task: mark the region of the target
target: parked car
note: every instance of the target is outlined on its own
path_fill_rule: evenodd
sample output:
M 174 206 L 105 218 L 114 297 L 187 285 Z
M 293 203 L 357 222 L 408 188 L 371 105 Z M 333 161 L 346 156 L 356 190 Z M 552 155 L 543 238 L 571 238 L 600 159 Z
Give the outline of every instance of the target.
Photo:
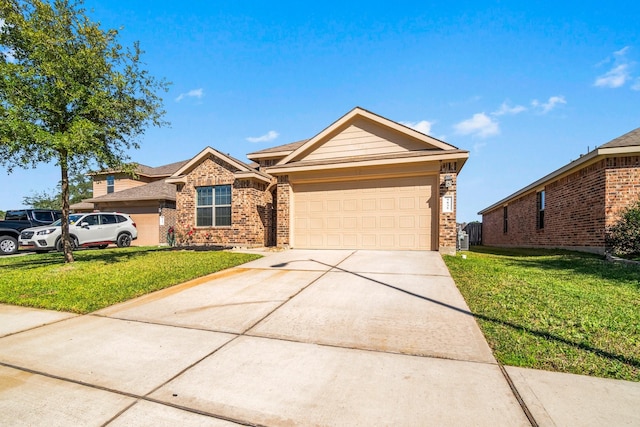
M 5 215 L 5 219 L 0 221 L 0 255 L 7 255 L 16 253 L 18 250 L 18 241 L 21 231 L 27 228 L 39 226 L 47 225 L 52 223 L 61 217 L 61 211 L 49 209 L 21 209 L 17 210 L 8 210 Z
M 112 212 L 95 212 L 91 213 L 73 214 L 69 215 L 69 231 L 73 248 L 86 247 L 93 247 L 106 248 L 109 244 L 114 243 L 119 247 L 129 247 L 132 240 L 137 239 L 137 230 L 136 225 L 128 214 Z M 61 219 L 49 225 L 24 229 L 20 235 L 19 242 L 20 249 L 28 249 L 43 252 L 54 250 L 63 251 L 63 246 L 61 224 Z

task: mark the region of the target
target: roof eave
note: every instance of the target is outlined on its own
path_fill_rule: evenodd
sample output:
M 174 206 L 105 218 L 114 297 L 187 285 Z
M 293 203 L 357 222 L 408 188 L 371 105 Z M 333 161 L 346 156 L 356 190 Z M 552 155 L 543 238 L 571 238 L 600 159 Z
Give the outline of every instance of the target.
M 254 172 L 250 171 L 251 172 L 238 172 L 234 173 L 234 177 L 240 179 L 247 179 L 254 178 L 261 181 L 268 183 L 272 182 L 272 177 L 268 176 L 269 175 Z
M 251 160 L 262 159 L 279 158 L 283 158 L 287 156 L 294 151 L 292 150 L 288 150 L 286 151 L 282 151 L 266 153 L 251 153 L 247 154 L 247 158 Z
M 355 160 L 351 162 L 315 165 L 301 164 L 274 166 L 266 169 L 268 173 L 273 175 L 284 174 L 295 172 L 312 171 L 327 169 L 341 169 L 355 167 L 380 166 L 387 165 L 444 161 L 448 161 L 452 160 L 461 161 L 459 171 L 469 157 L 469 153 L 465 151 L 456 153 L 448 153 L 444 152 L 441 154 L 388 159 L 374 159 L 362 161 Z
M 628 148 L 634 148 L 638 151 L 640 147 L 618 147 L 614 148 L 598 148 L 549 174 L 527 186 L 506 197 L 486 208 L 478 212 L 479 216 L 503 206 L 512 200 L 518 198 L 547 184 L 559 178 L 563 175 L 573 172 L 574 170 L 587 165 L 587 163 L 592 163 L 605 156 L 611 154 L 619 154 L 634 153 Z

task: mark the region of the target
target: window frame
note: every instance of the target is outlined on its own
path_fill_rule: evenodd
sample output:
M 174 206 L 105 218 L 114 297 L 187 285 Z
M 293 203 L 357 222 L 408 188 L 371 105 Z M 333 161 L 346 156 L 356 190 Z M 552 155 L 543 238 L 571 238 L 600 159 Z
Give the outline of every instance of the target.
M 110 194 L 115 192 L 115 176 L 113 175 L 107 175 L 106 180 L 106 188 L 107 194 Z
M 545 226 L 545 218 L 546 198 L 546 194 L 544 189 L 536 193 L 536 228 L 539 230 L 543 230 Z
M 230 228 L 232 225 L 232 209 L 233 191 L 231 184 L 222 184 L 224 185 L 204 186 L 196 187 L 195 220 L 195 228 Z M 210 219 L 211 224 L 203 223 L 208 218 L 205 216 L 201 216 L 200 212 L 206 212 L 203 210 L 209 210 Z M 211 195 L 201 195 L 200 191 L 210 189 Z M 210 204 L 205 200 L 201 199 L 211 197 Z M 221 212 L 228 212 L 228 215 L 221 214 Z M 228 217 L 228 221 L 221 220 Z M 220 194 L 217 194 L 219 189 Z
M 508 233 L 508 206 L 504 206 L 503 209 L 503 232 L 504 234 Z

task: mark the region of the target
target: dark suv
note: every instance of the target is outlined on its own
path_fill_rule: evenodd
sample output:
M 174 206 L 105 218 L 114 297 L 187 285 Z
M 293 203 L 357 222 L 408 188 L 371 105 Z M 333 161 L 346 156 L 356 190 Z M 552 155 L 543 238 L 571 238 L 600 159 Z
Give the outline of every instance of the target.
M 61 211 L 48 209 L 21 209 L 19 210 L 8 210 L 5 215 L 5 220 L 0 221 L 0 255 L 15 254 L 18 250 L 18 239 L 21 231 L 27 228 L 41 226 L 50 224 L 57 220 L 61 217 Z

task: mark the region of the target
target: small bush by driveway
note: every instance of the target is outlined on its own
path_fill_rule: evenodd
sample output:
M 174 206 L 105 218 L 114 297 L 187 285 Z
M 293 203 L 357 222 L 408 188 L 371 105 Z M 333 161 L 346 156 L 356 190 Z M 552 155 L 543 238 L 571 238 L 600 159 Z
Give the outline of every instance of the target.
M 138 296 L 241 264 L 261 257 L 257 255 L 214 251 L 180 251 L 139 247 L 135 248 L 79 251 L 74 254 L 76 261 L 65 265 L 62 253 L 35 254 L 28 256 L 0 258 L 0 303 L 26 306 L 78 313 L 88 313 Z
M 476 317 L 496 357 L 501 364 L 629 380 L 640 381 L 640 267 L 609 263 L 595 255 L 560 251 L 500 249 L 480 247 L 465 253 L 468 258 L 445 256 L 445 261 L 456 283 Z

